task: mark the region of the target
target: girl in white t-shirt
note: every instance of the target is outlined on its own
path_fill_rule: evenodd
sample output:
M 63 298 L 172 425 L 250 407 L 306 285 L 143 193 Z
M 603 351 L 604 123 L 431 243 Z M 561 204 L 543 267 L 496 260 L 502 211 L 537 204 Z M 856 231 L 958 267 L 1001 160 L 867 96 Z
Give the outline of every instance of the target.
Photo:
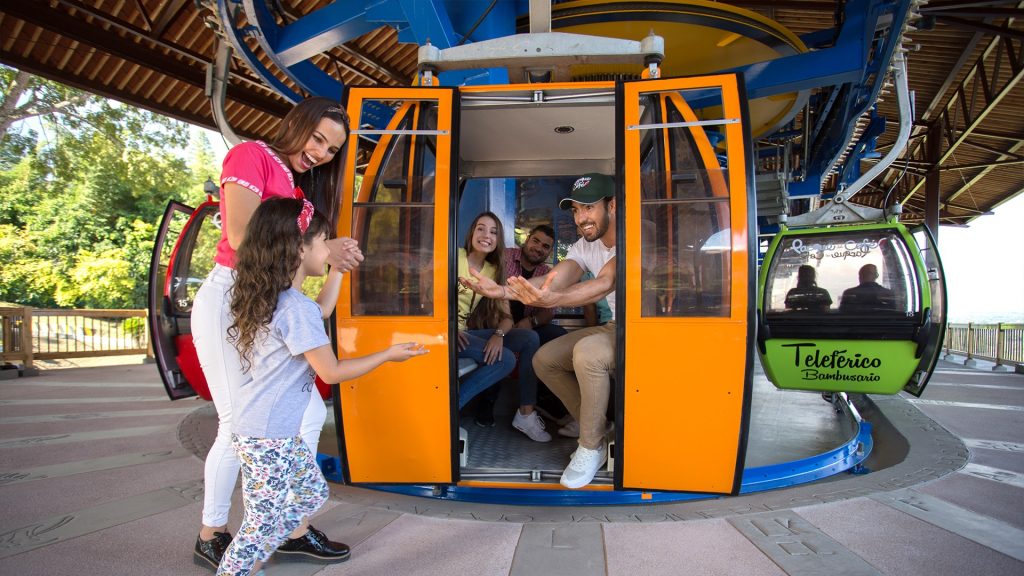
M 314 378 L 318 374 L 328 385 L 361 376 L 388 361 L 400 362 L 428 351 L 414 343 L 398 344 L 361 358 L 338 360 L 323 326 L 320 305 L 300 292 L 306 276 L 323 276 L 329 251 L 326 243 L 331 224 L 306 200 L 288 199 L 265 200 L 255 211 L 242 244 L 238 247 L 231 307 L 233 323 L 228 329 L 228 340 L 238 349 L 243 367 L 253 378 L 240 389 L 232 422 L 232 445 L 241 463 L 244 512 L 243 523 L 222 558 L 217 574 L 247 575 L 258 569 L 303 519 L 317 511 L 329 495 L 325 479 L 299 432 L 303 413 L 315 391 Z M 331 298 L 337 299 L 337 288 Z

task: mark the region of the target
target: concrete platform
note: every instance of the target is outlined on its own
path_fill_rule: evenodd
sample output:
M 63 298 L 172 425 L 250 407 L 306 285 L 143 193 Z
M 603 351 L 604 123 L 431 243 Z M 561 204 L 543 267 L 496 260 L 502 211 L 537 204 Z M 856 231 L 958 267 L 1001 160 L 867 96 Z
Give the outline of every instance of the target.
M 845 474 L 808 485 L 732 498 L 645 506 L 554 508 L 487 505 L 439 501 L 334 485 L 331 499 L 313 522 L 330 536 L 354 546 L 351 561 L 337 565 L 274 561 L 267 575 L 344 574 L 590 575 L 701 574 L 1023 574 L 1024 560 L 1024 375 L 967 369 L 958 364 L 942 363 L 923 399 L 875 396 L 858 401 L 862 413 L 875 427 L 875 451 L 866 464 L 875 471 L 862 475 Z M 192 564 L 191 552 L 200 519 L 203 454 L 215 430 L 212 406 L 199 400 L 167 401 L 152 364 L 41 371 L 41 376 L 2 381 L 0 394 L 0 574 L 199 575 L 211 573 Z M 241 508 L 236 501 L 230 527 L 239 525 Z

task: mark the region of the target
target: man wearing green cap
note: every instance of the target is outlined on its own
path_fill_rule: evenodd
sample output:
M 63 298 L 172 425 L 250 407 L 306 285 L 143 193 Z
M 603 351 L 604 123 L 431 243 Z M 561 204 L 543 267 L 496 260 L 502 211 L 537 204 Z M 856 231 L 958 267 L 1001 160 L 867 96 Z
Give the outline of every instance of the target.
M 560 209 L 570 209 L 582 237 L 570 247 L 565 258 L 546 274 L 528 279 L 511 276 L 504 287 L 470 269 L 477 283 L 460 278 L 464 285 L 487 297 L 519 300 L 527 305 L 544 308 L 581 306 L 606 298 L 612 311 L 612 320 L 606 324 L 573 331 L 542 346 L 535 355 L 533 363 L 537 375 L 556 394 L 579 424 L 579 446 L 560 480 L 562 485 L 575 489 L 589 484 L 607 459 L 606 430 L 606 413 L 610 391 L 610 373 L 615 369 L 615 271 L 616 230 L 614 220 L 616 208 L 614 179 L 602 174 L 584 174 L 574 182 L 569 196 L 559 202 Z M 595 278 L 579 282 L 585 272 L 591 272 Z

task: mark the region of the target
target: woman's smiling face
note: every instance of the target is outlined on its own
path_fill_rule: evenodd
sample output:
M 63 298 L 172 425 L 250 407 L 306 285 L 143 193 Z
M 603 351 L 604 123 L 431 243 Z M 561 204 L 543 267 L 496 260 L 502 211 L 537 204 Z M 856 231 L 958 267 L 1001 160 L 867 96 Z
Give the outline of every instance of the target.
M 471 252 L 480 252 L 484 254 L 488 254 L 496 249 L 498 237 L 498 224 L 489 216 L 482 216 L 476 222 L 472 231 L 471 242 Z
M 288 156 L 288 161 L 293 171 L 297 173 L 303 173 L 314 167 L 330 162 L 339 151 L 348 138 L 343 125 L 329 118 L 322 118 L 301 150 Z

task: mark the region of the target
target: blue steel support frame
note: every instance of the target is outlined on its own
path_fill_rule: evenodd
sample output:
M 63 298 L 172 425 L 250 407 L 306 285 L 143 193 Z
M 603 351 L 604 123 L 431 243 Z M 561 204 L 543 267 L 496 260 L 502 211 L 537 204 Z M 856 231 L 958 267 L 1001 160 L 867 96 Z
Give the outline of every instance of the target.
M 468 39 L 455 32 L 455 25 L 466 31 L 490 5 L 490 0 L 391 0 L 337 1 L 284 27 L 278 26 L 263 0 L 217 0 L 222 25 L 237 55 L 273 89 L 294 103 L 303 98 L 268 70 L 244 43 L 245 36 L 254 35 L 274 65 L 307 93 L 340 99 L 344 85 L 307 60 L 314 55 L 386 24 L 397 28 L 400 42 L 427 43 L 443 49 L 468 41 L 479 41 L 515 34 L 515 15 L 526 11 L 527 1 L 500 0 Z M 910 9 L 910 0 L 849 0 L 842 29 L 817 31 L 803 37 L 812 48 L 832 44 L 810 52 L 741 67 L 750 99 L 831 85 L 836 88 L 818 104 L 821 114 L 811 135 L 814 143 L 803 182 L 791 185 L 791 196 L 818 195 L 820 182 L 850 140 L 854 121 L 873 104 L 899 40 L 901 27 Z M 457 487 L 445 488 L 438 497 L 429 486 L 379 486 L 381 490 L 458 500 L 547 504 L 608 504 L 676 501 L 703 498 L 707 495 L 670 493 L 612 492 L 576 492 L 541 490 L 503 490 Z M 745 470 L 742 494 L 812 481 L 860 465 L 871 450 L 870 423 L 861 422 L 857 433 L 849 442 L 829 452 L 804 460 Z M 444 73 L 439 77 L 443 85 L 508 82 L 504 69 Z M 884 127 L 881 117 L 867 131 L 844 167 L 843 180 L 856 178 L 853 166 L 863 155 L 873 153 L 873 143 Z M 340 461 L 322 454 L 317 457 L 328 479 L 340 481 Z M 893 25 L 888 35 L 876 38 L 878 23 L 889 16 Z M 236 27 L 235 11 L 243 6 L 250 25 Z
M 815 128 L 810 135 L 810 152 L 801 181 L 790 183 L 789 197 L 815 196 L 820 193 L 821 183 L 833 168 L 852 138 L 856 120 L 873 106 L 887 74 L 893 56 L 901 41 L 903 26 L 910 14 L 911 0 L 852 0 L 845 6 L 843 26 L 836 37 L 834 46 L 814 53 L 824 53 L 841 46 L 859 53 L 860 68 L 856 77 L 834 85 L 830 98 L 837 98 L 825 109 L 819 109 L 819 117 Z M 845 162 L 846 166 L 838 168 L 845 173 L 853 173 L 846 167 L 860 161 L 860 153 L 867 153 L 874 145 L 862 146 L 868 140 L 863 136 Z M 846 71 L 850 66 L 850 61 L 825 61 L 821 63 L 834 69 L 837 65 Z M 820 42 L 824 35 L 816 34 L 807 39 Z M 880 34 L 887 26 L 888 34 Z
M 487 0 L 365 0 L 361 2 L 337 1 L 284 26 L 278 26 L 265 0 L 217 0 L 222 26 L 238 56 L 272 88 L 291 102 L 298 102 L 303 96 L 276 77 L 273 71 L 264 66 L 244 42 L 246 35 L 255 38 L 276 69 L 307 94 L 327 97 L 340 100 L 345 84 L 309 61 L 313 56 L 382 26 L 392 26 L 397 30 L 399 42 L 422 45 L 428 42 L 443 50 L 468 40 L 477 41 L 513 34 L 517 11 L 523 3 L 506 0 L 491 6 Z M 448 72 L 440 75 L 440 84 L 447 85 L 507 83 L 507 73 L 502 69 Z M 473 32 L 471 38 L 464 38 L 455 32 L 449 13 L 450 8 L 457 16 L 456 21 L 467 29 L 473 25 L 473 21 L 490 8 L 488 15 Z M 237 27 L 235 13 L 239 7 L 244 10 L 249 25 Z
M 276 78 L 270 70 L 266 68 L 244 42 L 244 37 L 255 31 L 253 26 L 236 27 L 236 11 L 241 8 L 239 0 L 217 0 L 218 13 L 225 36 L 232 46 L 235 55 L 242 59 L 250 70 L 259 75 L 270 88 L 292 103 L 298 103 L 303 97 L 291 89 L 285 84 Z
M 344 88 L 343 83 L 335 79 L 308 60 L 295 61 L 289 64 L 280 55 L 283 33 L 289 49 L 299 46 L 308 48 L 317 43 L 317 38 L 303 38 L 299 32 L 308 27 L 309 20 L 300 20 L 285 28 L 278 27 L 264 0 L 243 0 L 244 11 L 249 22 L 256 24 L 251 32 L 275 66 L 304 91 L 310 94 L 327 97 L 340 102 Z M 299 28 L 291 28 L 295 24 L 299 24 Z M 315 16 L 318 12 L 310 15 Z
M 861 176 L 860 160 L 880 156 L 875 150 L 878 137 L 884 133 L 886 125 L 886 118 L 877 114 L 877 109 L 873 107 L 871 111 L 871 120 L 854 149 L 853 149 L 840 169 L 839 174 L 839 181 L 842 187 L 847 187 Z
M 384 25 L 391 25 L 398 29 L 400 36 L 408 26 L 408 21 L 394 18 L 383 19 L 383 15 L 377 16 L 380 11 L 375 7 L 363 9 L 355 2 L 335 2 L 306 15 L 288 25 L 279 28 L 276 34 L 277 41 L 274 50 L 279 60 L 287 67 L 310 58 L 335 46 L 362 35 Z
M 277 25 L 263 0 L 218 0 L 222 22 L 237 54 L 274 89 L 293 102 L 301 98 L 263 66 L 241 40 L 246 35 L 253 35 L 278 69 L 309 94 L 339 98 L 344 88 L 341 82 L 307 61 L 309 57 L 384 25 L 396 27 L 400 42 L 430 43 L 442 50 L 466 41 L 479 41 L 515 34 L 515 16 L 528 8 L 524 0 L 500 0 L 491 8 L 489 0 L 374 0 L 335 2 L 283 27 Z M 846 87 L 837 109 L 829 110 L 831 119 L 812 135 L 816 140 L 813 161 L 803 180 L 816 185 L 836 160 L 850 138 L 850 125 L 874 100 L 899 39 L 898 29 L 884 38 L 874 38 L 881 19 L 890 17 L 894 28 L 901 27 L 910 8 L 910 0 L 851 0 L 847 5 L 841 30 L 821 30 L 803 37 L 810 46 L 832 45 L 817 50 L 742 67 L 750 99 L 825 86 Z M 443 85 L 507 83 L 507 74 L 501 69 L 442 73 L 440 80 Z M 242 2 L 251 25 L 236 29 L 229 7 L 236 6 Z M 467 40 L 455 32 L 455 25 L 465 30 L 490 7 L 491 11 Z
M 718 498 L 712 495 L 686 492 L 602 491 L 547 489 L 506 489 L 458 486 L 408 485 L 366 485 L 365 487 L 388 492 L 435 499 L 511 505 L 571 506 L 586 505 L 618 505 L 674 502 Z M 862 419 L 846 395 L 842 394 L 833 402 L 855 424 L 855 432 L 847 441 L 833 449 L 813 456 L 788 462 L 744 469 L 740 493 L 747 494 L 808 483 L 847 471 L 851 473 L 864 473 L 863 463 L 873 450 L 872 424 Z M 338 483 L 343 482 L 340 458 L 318 453 L 317 460 L 327 480 Z

